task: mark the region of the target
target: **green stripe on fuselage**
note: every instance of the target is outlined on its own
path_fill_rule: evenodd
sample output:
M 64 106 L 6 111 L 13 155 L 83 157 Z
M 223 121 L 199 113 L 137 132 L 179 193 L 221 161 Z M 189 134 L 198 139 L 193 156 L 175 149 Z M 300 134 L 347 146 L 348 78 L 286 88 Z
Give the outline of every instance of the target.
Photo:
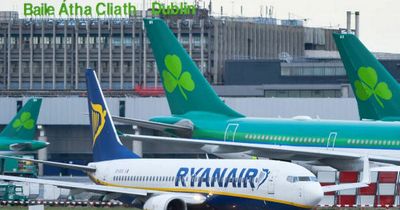
M 400 149 L 400 123 L 397 122 L 361 121 L 311 120 L 280 119 L 258 118 L 236 118 L 230 119 L 223 116 L 211 113 L 206 113 L 190 112 L 184 115 L 174 116 L 181 119 L 188 119 L 192 121 L 194 125 L 193 138 L 204 139 L 233 141 L 237 142 L 250 143 L 312 147 L 354 148 L 373 149 Z M 153 118 L 152 121 L 171 123 L 167 116 L 162 118 Z

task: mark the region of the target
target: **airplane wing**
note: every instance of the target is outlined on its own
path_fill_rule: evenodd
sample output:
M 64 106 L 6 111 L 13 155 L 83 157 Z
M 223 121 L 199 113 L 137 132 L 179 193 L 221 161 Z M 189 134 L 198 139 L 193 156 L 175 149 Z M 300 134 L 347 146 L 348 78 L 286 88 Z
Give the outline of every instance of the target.
M 6 180 L 8 181 L 23 182 L 41 184 L 57 186 L 57 187 L 69 189 L 77 189 L 86 191 L 90 192 L 101 193 L 116 193 L 130 195 L 148 197 L 152 195 L 166 194 L 183 199 L 186 203 L 195 205 L 196 204 L 202 204 L 206 199 L 203 195 L 195 193 L 177 193 L 161 191 L 150 190 L 130 188 L 117 187 L 109 186 L 105 186 L 93 184 L 88 184 L 60 181 L 42 179 L 30 178 L 11 176 L 0 175 L 0 180 Z
M 172 130 L 173 130 L 178 134 L 180 134 L 180 136 L 191 136 L 192 132 L 192 128 L 188 126 L 176 124 L 171 124 L 155 122 L 145 120 L 130 118 L 114 116 L 112 116 L 112 118 L 115 122 L 124 123 L 122 124 L 136 125 L 140 127 L 146 128 L 159 131 Z
M 95 172 L 96 170 L 96 168 L 94 167 L 83 165 L 74 164 L 64 163 L 49 161 L 40 160 L 27 158 L 23 158 L 14 156 L 10 156 L 0 155 L 0 158 L 10 158 L 18 160 L 31 161 L 31 162 L 44 164 L 59 167 L 66 168 L 83 171 L 86 172 Z
M 286 160 L 316 160 L 332 158 L 341 160 L 358 159 L 363 158 L 363 154 L 344 152 L 326 149 L 303 147 L 298 147 L 282 145 L 275 145 L 251 143 L 232 142 L 212 140 L 191 139 L 183 138 L 153 136 L 141 135 L 123 134 L 122 139 L 127 139 L 141 141 L 159 141 L 179 143 L 189 143 L 202 146 L 202 149 L 209 153 L 215 154 L 232 153 L 243 153 L 251 156 L 262 157 Z M 395 164 L 400 164 L 400 159 L 382 156 L 368 156 L 369 160 L 377 162 Z
M 133 195 L 138 195 L 145 196 L 149 193 L 147 191 L 143 190 L 127 188 L 114 187 L 108 186 L 104 186 L 92 184 L 88 184 L 69 182 L 61 181 L 49 180 L 32 178 L 28 178 L 12 176 L 0 175 L 0 179 L 3 180 L 20 182 L 24 182 L 40 184 L 51 185 L 63 188 L 70 189 L 80 189 L 91 192 L 104 193 L 104 192 L 115 193 L 119 193 Z
M 333 192 L 342 190 L 353 189 L 368 187 L 368 184 L 364 183 L 349 183 L 347 184 L 342 184 L 326 186 L 322 186 L 322 189 L 324 193 L 329 192 Z

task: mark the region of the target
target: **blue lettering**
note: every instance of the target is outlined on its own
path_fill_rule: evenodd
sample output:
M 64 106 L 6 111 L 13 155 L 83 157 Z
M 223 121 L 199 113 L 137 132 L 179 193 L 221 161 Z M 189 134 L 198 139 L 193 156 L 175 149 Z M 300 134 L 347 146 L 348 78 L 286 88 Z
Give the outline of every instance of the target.
M 179 186 L 179 182 L 181 182 L 182 186 L 185 187 L 186 185 L 184 181 L 186 175 L 188 174 L 189 170 L 188 168 L 180 168 L 177 173 L 175 182 L 175 186 Z
M 193 187 L 194 187 L 194 183 L 197 176 L 198 178 L 198 174 L 204 169 L 202 168 L 201 168 L 196 171 L 195 168 L 191 168 L 191 181 L 190 186 Z
M 242 186 L 244 173 L 246 170 L 246 168 L 243 168 L 240 173 L 239 176 L 237 183 L 237 187 L 241 188 L 240 187 Z
M 236 176 L 237 168 L 233 168 L 227 176 L 225 180 L 224 188 L 225 187 L 226 188 L 231 181 L 233 187 L 236 187 L 236 180 L 235 182 Z
M 211 168 L 210 170 L 210 168 L 206 168 L 203 172 L 198 181 L 198 187 L 202 187 L 201 186 L 204 181 L 206 185 L 206 187 L 210 187 L 209 178 Z
M 250 182 L 250 186 L 251 188 L 255 188 L 255 177 L 257 176 L 258 172 L 258 170 L 254 168 L 249 168 L 246 173 L 245 178 L 245 182 L 244 180 L 243 187 L 246 188 L 247 188 L 247 182 Z
M 211 181 L 211 187 L 214 187 L 215 185 L 215 181 L 217 181 L 219 187 L 223 187 L 223 177 L 224 177 L 227 170 L 227 168 L 223 169 L 222 173 L 221 170 L 221 168 L 216 168 L 212 176 Z

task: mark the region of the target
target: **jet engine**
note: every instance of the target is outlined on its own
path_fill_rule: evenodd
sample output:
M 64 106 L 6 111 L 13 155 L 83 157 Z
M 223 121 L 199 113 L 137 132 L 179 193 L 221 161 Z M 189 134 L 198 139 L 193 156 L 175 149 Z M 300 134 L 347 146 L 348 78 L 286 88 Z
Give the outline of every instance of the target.
M 187 210 L 187 206 L 186 202 L 175 195 L 167 194 L 162 194 L 160 195 L 156 195 L 149 198 L 145 203 L 143 207 L 144 210 Z

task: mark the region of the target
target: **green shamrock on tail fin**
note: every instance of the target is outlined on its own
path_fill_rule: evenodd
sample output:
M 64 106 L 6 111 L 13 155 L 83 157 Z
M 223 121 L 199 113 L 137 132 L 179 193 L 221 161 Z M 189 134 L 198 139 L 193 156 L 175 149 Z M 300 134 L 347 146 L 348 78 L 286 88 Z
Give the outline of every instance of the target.
M 392 97 L 392 93 L 387 84 L 388 83 L 382 82 L 378 82 L 378 77 L 376 71 L 371 67 L 360 67 L 358 71 L 358 75 L 360 79 L 355 81 L 354 85 L 356 89 L 356 96 L 360 99 L 364 101 L 368 99 L 373 95 L 376 100 L 381 107 L 384 108 L 384 106 L 381 100 L 382 99 L 386 100 L 390 100 Z
M 185 90 L 190 92 L 194 90 L 195 86 L 195 84 L 190 73 L 186 71 L 185 70 L 182 74 L 182 64 L 180 58 L 176 55 L 166 55 L 164 61 L 167 70 L 163 70 L 162 74 L 164 86 L 167 91 L 167 92 L 171 93 L 178 87 L 185 100 L 187 100 L 187 96 L 185 92 Z
M 17 131 L 21 129 L 22 128 L 28 129 L 29 130 L 33 128 L 35 123 L 36 122 L 32 119 L 31 118 L 31 113 L 27 112 L 23 112 L 20 117 L 19 119 L 15 120 L 13 124 L 12 123 L 13 128 L 17 129 Z

